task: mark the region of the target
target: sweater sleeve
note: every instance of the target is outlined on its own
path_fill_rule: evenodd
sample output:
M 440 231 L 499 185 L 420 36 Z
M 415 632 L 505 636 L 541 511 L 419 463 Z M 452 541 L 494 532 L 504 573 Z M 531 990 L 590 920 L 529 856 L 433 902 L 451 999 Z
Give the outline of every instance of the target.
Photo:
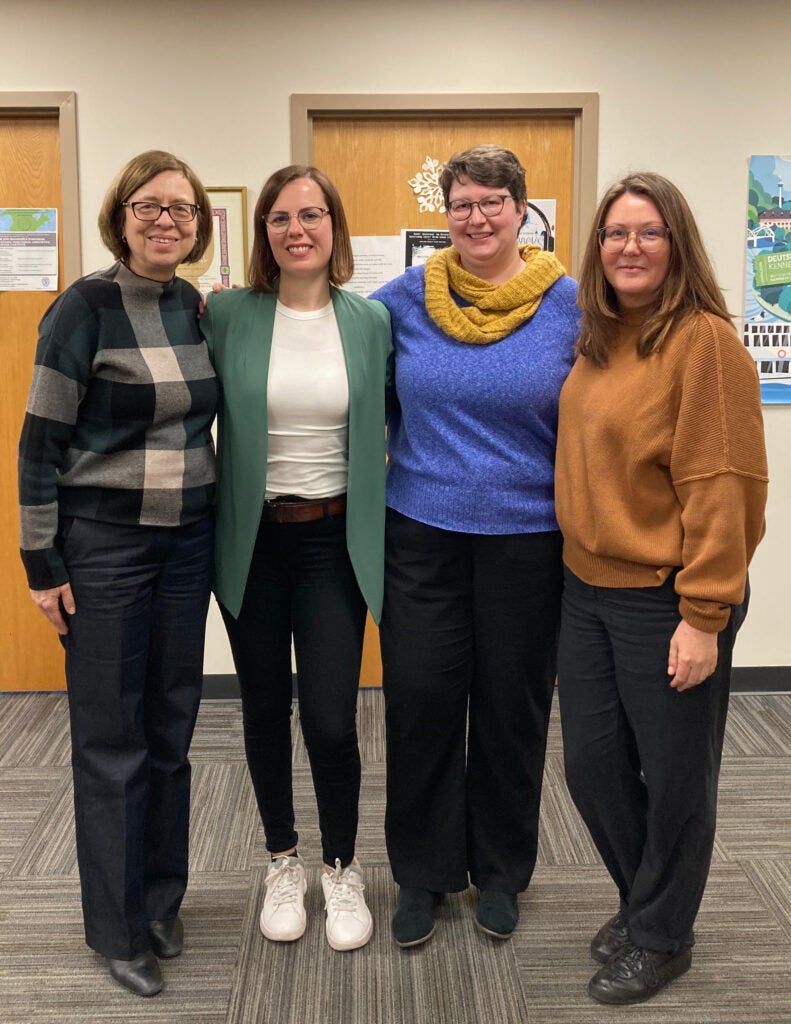
M 33 376 L 20 438 L 18 463 L 21 535 L 20 549 L 30 588 L 36 590 L 51 589 L 68 581 L 68 572 L 55 546 L 58 523 L 58 476 L 75 427 L 79 407 L 90 380 L 93 356 L 96 350 L 97 321 L 94 313 L 78 290 L 70 288 L 50 307 L 40 324 Z
M 739 341 L 730 325 L 710 315 L 699 317 L 692 330 L 688 359 L 684 371 L 670 466 L 673 483 L 681 507 L 682 567 L 675 579 L 682 617 L 692 626 L 707 632 L 718 632 L 727 624 L 731 606 L 743 600 L 748 565 L 764 531 L 764 515 L 768 480 L 759 384 L 754 362 Z

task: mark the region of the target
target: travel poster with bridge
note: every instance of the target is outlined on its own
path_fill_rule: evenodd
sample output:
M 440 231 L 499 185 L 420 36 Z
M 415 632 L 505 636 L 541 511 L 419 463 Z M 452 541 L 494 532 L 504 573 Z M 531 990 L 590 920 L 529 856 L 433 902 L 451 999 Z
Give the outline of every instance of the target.
M 746 246 L 746 285 L 743 339 L 758 368 L 761 384 L 762 402 L 767 403 L 791 403 L 791 156 L 758 155 L 750 158 Z

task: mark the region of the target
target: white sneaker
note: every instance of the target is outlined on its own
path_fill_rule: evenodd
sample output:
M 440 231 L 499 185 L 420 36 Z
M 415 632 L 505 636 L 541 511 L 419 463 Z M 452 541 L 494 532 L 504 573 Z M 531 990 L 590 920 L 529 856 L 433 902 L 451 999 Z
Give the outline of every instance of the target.
M 304 896 L 307 884 L 304 864 L 299 856 L 281 856 L 272 862 L 267 872 L 265 880 L 266 893 L 260 917 L 260 929 L 264 936 L 273 941 L 292 941 L 302 937 L 306 926 L 306 915 L 304 905 Z
M 336 859 L 334 872 L 321 871 L 321 883 L 324 894 L 327 917 L 326 924 L 326 933 L 329 944 L 333 949 L 341 951 L 354 949 L 365 945 L 370 939 L 373 929 L 373 922 L 363 895 L 364 888 L 360 866 L 353 864 L 341 870 L 340 861 Z

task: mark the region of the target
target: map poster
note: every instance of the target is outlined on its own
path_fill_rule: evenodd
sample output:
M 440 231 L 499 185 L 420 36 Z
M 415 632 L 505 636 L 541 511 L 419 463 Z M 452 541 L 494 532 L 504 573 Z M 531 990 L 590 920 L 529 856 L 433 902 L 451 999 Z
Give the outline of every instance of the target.
M 58 247 L 57 208 L 6 208 L 0 207 L 0 291 L 58 291 Z
M 756 363 L 761 383 L 762 402 L 767 403 L 791 403 L 791 156 L 760 155 L 750 157 L 747 215 L 746 249 L 746 286 L 743 337 L 744 343 Z

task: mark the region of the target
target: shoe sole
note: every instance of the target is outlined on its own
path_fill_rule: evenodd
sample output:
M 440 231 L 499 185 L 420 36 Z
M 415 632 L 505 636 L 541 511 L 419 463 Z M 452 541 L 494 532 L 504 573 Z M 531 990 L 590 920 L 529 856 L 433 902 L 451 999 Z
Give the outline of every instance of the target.
M 423 944 L 433 936 L 436 930 L 436 922 L 430 931 L 424 935 L 412 940 L 402 941 L 394 937 L 394 940 L 400 948 L 409 948 Z
M 686 973 L 691 968 L 691 955 L 687 958 L 681 958 L 662 978 L 661 983 L 646 992 L 633 996 L 625 995 L 620 999 L 617 993 L 596 993 L 592 991 L 593 979 L 588 984 L 588 994 L 597 1002 L 610 1005 L 630 1005 L 646 1001 L 652 998 L 671 982 Z
M 475 918 L 474 922 L 479 931 L 493 938 L 500 940 L 507 940 L 511 938 L 513 934 L 513 931 L 505 933 L 500 933 L 488 928 Z

